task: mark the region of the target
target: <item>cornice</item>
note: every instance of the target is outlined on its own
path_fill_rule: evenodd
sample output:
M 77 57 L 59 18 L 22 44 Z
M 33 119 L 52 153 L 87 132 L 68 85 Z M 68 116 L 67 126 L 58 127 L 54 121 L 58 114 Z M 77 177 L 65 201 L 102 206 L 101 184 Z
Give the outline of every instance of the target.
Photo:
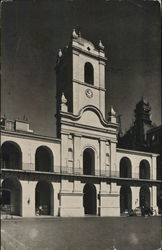
M 102 113 L 101 112 L 98 108 L 92 105 L 88 105 L 84 107 L 80 110 L 80 111 L 78 115 L 74 115 L 73 113 L 63 112 L 61 110 L 60 115 L 64 118 L 66 118 L 71 120 L 72 121 L 78 121 L 82 116 L 85 111 L 89 110 L 94 112 L 98 117 L 101 123 L 104 127 L 108 129 L 109 128 L 118 128 L 119 126 L 119 124 L 117 123 L 110 123 L 105 120 Z M 66 121 L 61 120 L 61 123 Z M 78 125 L 77 123 L 76 126 Z M 80 124 L 79 126 L 81 126 Z M 82 126 L 84 126 L 83 124 Z M 91 127 L 90 125 L 89 127 Z
M 43 135 L 31 134 L 24 133 L 12 131 L 2 130 L 1 132 L 1 136 L 7 136 L 7 135 L 12 137 L 21 138 L 29 139 L 38 140 L 36 141 L 40 140 L 42 141 L 51 142 L 60 143 L 61 141 L 60 139 L 52 137 L 44 136 Z
M 89 88 L 100 90 L 105 92 L 107 90 L 105 88 L 99 87 L 94 85 L 79 81 L 80 80 L 74 79 L 73 78 L 73 82 L 76 83 L 80 84 L 81 85 L 85 86 Z
M 107 137 L 108 133 L 107 131 L 107 135 L 104 131 L 105 135 L 106 136 L 100 136 L 95 133 L 92 134 L 87 132 L 82 133 L 80 132 L 77 133 L 76 131 L 68 129 L 69 130 L 63 129 L 61 130 L 61 134 L 66 134 L 64 135 L 72 134 L 77 137 L 85 138 L 89 138 L 101 141 L 111 141 L 111 143 L 117 143 L 117 139 L 109 137 L 108 135 Z M 95 130 L 93 129 L 92 129 L 93 131 Z M 112 135 L 112 132 L 111 133 Z
M 97 53 L 99 54 L 95 54 L 88 51 L 86 51 L 81 48 L 74 45 L 72 45 L 72 50 L 74 54 L 74 51 L 76 51 L 82 54 L 84 54 L 88 56 L 96 59 L 99 60 L 99 59 L 105 62 L 107 61 L 107 58 L 103 56 L 100 55 L 102 54 Z M 96 50 L 95 50 L 95 51 L 99 52 Z
M 157 185 L 161 185 L 162 181 L 158 180 L 135 179 L 129 178 L 126 179 L 118 177 L 102 176 L 83 175 L 77 174 L 50 172 L 28 171 L 23 170 L 19 170 L 1 169 L 1 180 L 12 177 L 16 177 L 19 181 L 23 180 L 30 181 L 34 181 L 47 180 L 53 182 L 60 183 L 62 179 L 67 180 L 73 180 L 71 181 L 77 180 L 82 181 L 80 182 L 85 183 L 88 181 L 93 181 L 93 183 L 100 183 L 100 181 L 103 181 L 117 183 L 117 185 L 123 185 L 129 183 L 129 185 L 134 186 L 140 186 L 146 184 L 151 185 L 149 186 Z M 63 193 L 68 193 L 65 191 L 63 191 Z
M 130 154 L 132 154 L 132 153 L 136 155 L 151 156 L 151 157 L 155 156 L 155 157 L 159 156 L 159 154 L 148 152 L 141 151 L 131 150 L 119 148 L 115 149 L 118 151 L 116 152 L 122 152 Z

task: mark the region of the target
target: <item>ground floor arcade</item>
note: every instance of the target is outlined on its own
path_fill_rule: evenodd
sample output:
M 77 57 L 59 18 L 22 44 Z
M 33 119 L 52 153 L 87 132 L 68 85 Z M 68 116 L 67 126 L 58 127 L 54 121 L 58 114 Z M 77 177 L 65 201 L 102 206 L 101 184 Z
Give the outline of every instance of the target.
M 53 180 L 43 178 L 39 180 L 21 180 L 14 176 L 8 176 L 2 180 L 1 189 L 2 187 L 2 211 L 7 211 L 12 214 L 24 217 L 30 217 L 43 215 L 58 216 L 82 216 L 86 215 L 109 216 L 119 216 L 127 210 L 134 209 L 139 206 L 153 207 L 153 209 L 157 210 L 157 187 L 146 183 L 142 183 L 138 186 L 126 182 L 120 186 L 119 183 L 106 180 L 98 180 L 91 178 L 83 180 L 73 179 L 67 177 L 65 178 L 60 178 Z

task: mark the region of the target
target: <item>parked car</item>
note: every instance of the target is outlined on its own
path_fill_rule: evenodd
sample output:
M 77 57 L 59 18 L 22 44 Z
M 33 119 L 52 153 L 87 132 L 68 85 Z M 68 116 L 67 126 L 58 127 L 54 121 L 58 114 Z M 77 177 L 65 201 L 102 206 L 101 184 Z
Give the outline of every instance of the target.
M 136 216 L 141 216 L 142 214 L 141 207 L 136 207 L 133 211 Z
M 142 206 L 141 208 L 142 216 L 146 216 L 147 215 L 148 216 L 153 215 L 153 209 L 151 208 Z
M 156 211 L 153 210 L 153 208 L 146 207 L 142 206 L 143 207 L 137 207 L 133 210 L 130 210 L 129 212 L 129 216 L 147 216 L 156 215 Z

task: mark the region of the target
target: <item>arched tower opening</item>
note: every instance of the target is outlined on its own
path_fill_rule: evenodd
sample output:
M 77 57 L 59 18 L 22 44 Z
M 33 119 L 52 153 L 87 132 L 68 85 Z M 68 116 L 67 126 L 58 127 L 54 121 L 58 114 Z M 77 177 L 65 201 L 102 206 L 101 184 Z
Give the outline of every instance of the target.
M 94 72 L 93 65 L 91 63 L 87 62 L 86 62 L 84 66 L 84 79 L 85 83 L 87 83 L 93 85 L 94 83 Z

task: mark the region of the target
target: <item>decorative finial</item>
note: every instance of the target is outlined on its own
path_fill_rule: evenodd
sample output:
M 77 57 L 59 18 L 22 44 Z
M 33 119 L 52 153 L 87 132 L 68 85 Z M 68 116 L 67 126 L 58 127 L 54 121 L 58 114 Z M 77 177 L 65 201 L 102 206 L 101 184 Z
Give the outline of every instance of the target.
M 66 104 L 67 103 L 67 99 L 66 99 L 63 91 L 61 98 L 61 104 Z
M 61 98 L 61 111 L 66 112 L 68 111 L 67 100 L 65 97 L 64 93 L 63 91 Z
M 72 36 L 72 38 L 76 39 L 77 37 L 78 39 L 78 36 L 75 30 L 76 29 L 73 29 Z
M 108 122 L 115 123 L 116 123 L 117 120 L 116 113 L 111 105 L 110 112 L 108 114 Z
M 112 105 L 111 107 L 111 111 L 110 112 L 111 116 L 116 116 L 116 112 L 114 110 Z
M 60 57 L 61 59 L 62 55 L 62 50 L 60 48 L 58 52 L 58 57 Z
M 101 39 L 99 42 L 99 48 L 103 50 L 104 48 L 104 44 L 103 46 Z

